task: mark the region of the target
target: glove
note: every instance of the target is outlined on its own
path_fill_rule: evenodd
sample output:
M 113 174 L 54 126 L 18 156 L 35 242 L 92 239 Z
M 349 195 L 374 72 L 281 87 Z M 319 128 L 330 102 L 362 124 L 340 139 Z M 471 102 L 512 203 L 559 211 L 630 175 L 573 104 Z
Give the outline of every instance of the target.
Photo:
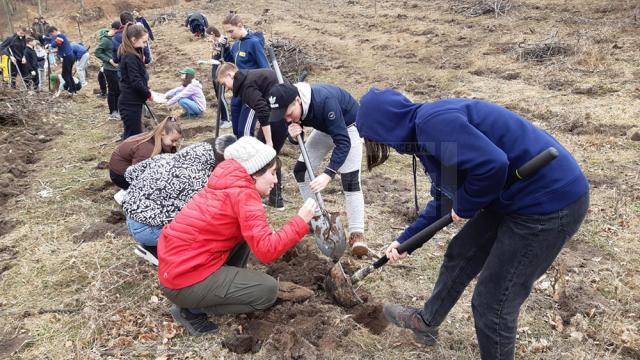
M 36 72 L 35 71 L 31 71 L 31 75 L 34 76 L 36 75 Z
M 61 45 L 64 41 L 62 38 L 58 37 L 55 40 L 55 41 L 57 45 Z
M 221 36 L 218 41 L 219 44 L 224 46 L 225 45 L 227 44 L 228 40 L 226 36 Z

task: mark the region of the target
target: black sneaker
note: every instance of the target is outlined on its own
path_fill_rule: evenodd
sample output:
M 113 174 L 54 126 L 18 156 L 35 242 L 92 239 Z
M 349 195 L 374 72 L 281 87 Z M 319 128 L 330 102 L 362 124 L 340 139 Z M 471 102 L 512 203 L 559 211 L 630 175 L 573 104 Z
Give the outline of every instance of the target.
M 158 266 L 157 251 L 157 247 L 153 246 L 147 246 L 138 244 L 134 250 L 134 253 L 140 257 L 146 260 L 150 263 L 155 266 Z
M 267 207 L 272 207 L 280 211 L 285 210 L 285 206 L 282 197 L 273 198 L 270 196 L 267 198 L 263 199 L 263 206 Z
M 429 346 L 434 346 L 438 338 L 438 327 L 427 325 L 420 314 L 418 309 L 403 306 L 396 304 L 384 304 L 383 308 L 383 312 L 387 320 L 399 327 L 406 328 L 413 331 L 417 342 Z
M 171 308 L 170 312 L 175 321 L 176 321 L 185 327 L 192 336 L 199 336 L 217 333 L 219 329 L 218 325 L 208 320 L 208 316 L 205 314 L 196 314 L 192 313 L 187 309 L 180 308 L 174 304 Z

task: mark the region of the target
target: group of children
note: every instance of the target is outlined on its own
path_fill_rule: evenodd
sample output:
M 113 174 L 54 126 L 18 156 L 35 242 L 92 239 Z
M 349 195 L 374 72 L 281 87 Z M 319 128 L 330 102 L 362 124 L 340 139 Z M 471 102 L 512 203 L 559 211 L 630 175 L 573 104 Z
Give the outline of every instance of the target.
M 384 251 L 392 263 L 408 255 L 397 250 L 400 245 L 448 213 L 456 223 L 469 219 L 450 242 L 432 293 L 421 309 L 386 303 L 383 312 L 390 322 L 413 331 L 418 342 L 432 346 L 438 338 L 438 329 L 471 280 L 479 276 L 471 303 L 482 359 L 514 358 L 518 314 L 536 279 L 543 274 L 584 219 L 589 204 L 589 184 L 574 158 L 556 139 L 510 110 L 481 100 L 453 99 L 417 104 L 393 89 L 371 89 L 358 101 L 344 89 L 331 84 L 279 83 L 265 55 L 263 34 L 248 32 L 238 14 L 231 14 L 221 23 L 232 44 L 213 27 L 207 29 L 222 65 L 214 67 L 215 81 L 232 93 L 231 118 L 233 133 L 175 150 L 183 134 L 175 118 L 167 118 L 151 133 L 131 136 L 118 146 L 111 159 L 110 174 L 115 184 L 126 190 L 122 202 L 129 231 L 139 244 L 134 251 L 157 265 L 162 293 L 172 302 L 171 315 L 194 335 L 214 333 L 219 327 L 208 316 L 262 311 L 275 303 L 279 281 L 261 272 L 245 269 L 250 251 L 264 264 L 278 259 L 309 232 L 309 221 L 320 214 L 312 195 L 323 190 L 338 174 L 345 198 L 351 253 L 358 257 L 370 254 L 365 239 L 365 210 L 361 179 L 363 146 L 369 170 L 388 161 L 390 149 L 417 158 L 430 178 L 432 199 L 413 224 L 409 225 Z M 312 182 L 301 156 L 292 169 L 304 203 L 296 215 L 275 232 L 268 225 L 264 205 L 283 209 L 281 164 L 278 155 L 286 139 L 305 141 L 313 171 L 328 157 L 328 164 Z M 146 37 L 142 26 L 124 25 L 123 46 L 119 48 L 121 73 L 137 86 L 123 86 L 138 107 L 149 95 L 142 50 Z M 517 169 L 550 146 L 558 150 L 559 156 L 538 172 L 511 185 L 508 180 Z M 186 68 L 183 72 L 183 92 L 196 73 Z M 120 96 L 120 111 L 128 108 Z M 312 129 L 304 140 L 304 129 Z

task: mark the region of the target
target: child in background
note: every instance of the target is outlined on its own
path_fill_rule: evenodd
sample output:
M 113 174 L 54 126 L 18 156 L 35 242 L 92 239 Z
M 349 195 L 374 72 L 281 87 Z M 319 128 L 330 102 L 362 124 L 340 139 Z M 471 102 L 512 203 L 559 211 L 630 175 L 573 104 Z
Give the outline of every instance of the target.
M 182 81 L 182 85 L 171 90 L 166 93 L 165 96 L 169 101 L 166 103 L 167 107 L 177 103 L 182 107 L 184 111 L 181 116 L 182 118 L 197 117 L 201 115 L 206 109 L 206 100 L 203 92 L 201 83 L 195 79 L 195 70 L 191 68 L 185 68 L 179 71 Z
M 90 56 L 88 52 L 87 48 L 80 44 L 76 43 L 72 43 L 71 47 L 76 60 L 76 67 L 78 78 L 82 87 L 84 87 L 87 85 L 86 78 L 86 74 L 85 70 Z
M 125 176 L 130 185 L 123 202 L 123 207 L 129 232 L 138 243 L 134 253 L 157 266 L 157 258 L 156 251 L 157 241 L 163 226 L 169 223 L 182 208 L 206 183 L 214 168 L 224 160 L 224 149 L 236 140 L 234 135 L 229 134 L 213 139 L 209 139 L 192 145 L 181 150 L 174 154 L 161 154 L 131 166 L 126 171 Z
M 123 29 L 122 42 L 117 51 L 117 55 L 119 59 L 119 64 L 120 80 L 119 85 L 120 93 L 117 106 L 124 127 L 122 136 L 123 140 L 142 132 L 142 109 L 147 99 L 152 99 L 152 95 L 148 84 L 149 76 L 145 66 L 143 53 L 148 36 L 146 31 L 141 24 L 133 24 L 127 23 Z
M 109 164 L 110 176 L 113 183 L 124 190 L 128 189 L 129 183 L 124 176 L 128 167 L 138 163 L 160 153 L 176 153 L 178 141 L 182 139 L 182 129 L 174 117 L 167 117 L 151 131 L 127 139 L 118 145 L 112 154 Z M 120 196 L 124 196 L 123 192 Z
M 34 48 L 36 46 L 37 40 L 31 37 L 27 37 L 26 42 L 26 46 L 24 54 L 26 61 L 24 65 L 25 72 L 24 75 L 24 79 L 27 87 L 38 90 L 39 88 L 38 63 L 38 59 L 37 54 Z

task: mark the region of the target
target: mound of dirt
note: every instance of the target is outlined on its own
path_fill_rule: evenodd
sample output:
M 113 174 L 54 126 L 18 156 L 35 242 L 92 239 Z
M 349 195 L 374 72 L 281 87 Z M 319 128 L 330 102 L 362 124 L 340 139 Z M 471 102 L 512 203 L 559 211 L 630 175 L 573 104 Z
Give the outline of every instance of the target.
M 324 291 L 322 284 L 332 264 L 329 260 L 321 258 L 305 244 L 299 244 L 288 252 L 283 257 L 268 268 L 267 273 L 279 279 L 281 284 L 289 281 L 316 291 L 302 303 L 281 300 L 268 310 L 239 317 L 239 330 L 226 338 L 223 343 L 226 348 L 233 352 L 240 353 L 259 352 L 269 354 L 276 352 L 284 359 L 299 358 L 309 359 L 322 358 L 322 351 L 335 349 L 352 331 L 362 326 L 374 334 L 381 334 L 388 324 L 382 313 L 382 304 L 367 303 L 353 307 L 347 311 L 336 305 Z M 345 261 L 346 267 L 350 273 L 353 266 Z

